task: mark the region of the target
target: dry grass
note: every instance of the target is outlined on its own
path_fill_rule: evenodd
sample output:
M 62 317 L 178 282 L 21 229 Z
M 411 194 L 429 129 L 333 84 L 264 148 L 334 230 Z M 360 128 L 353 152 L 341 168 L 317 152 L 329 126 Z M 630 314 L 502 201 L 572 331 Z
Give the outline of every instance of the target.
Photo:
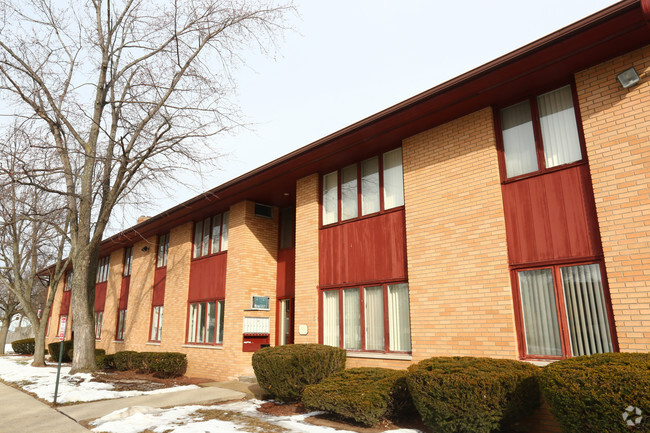
M 216 419 L 217 420 L 231 422 L 237 425 L 241 431 L 253 433 L 281 433 L 288 432 L 289 430 L 256 417 L 249 416 L 239 413 L 231 411 L 227 411 L 216 409 L 199 409 L 194 413 L 204 421 Z

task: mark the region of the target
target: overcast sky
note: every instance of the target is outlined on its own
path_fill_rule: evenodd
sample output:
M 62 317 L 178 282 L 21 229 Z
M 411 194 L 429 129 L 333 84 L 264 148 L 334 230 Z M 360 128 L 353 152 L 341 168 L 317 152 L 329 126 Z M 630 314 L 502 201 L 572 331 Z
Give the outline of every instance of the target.
M 238 90 L 236 100 L 254 130 L 241 131 L 236 135 L 216 138 L 218 148 L 225 154 L 219 170 L 186 180 L 191 186 L 169 185 L 168 197 L 161 197 L 150 204 L 118 213 L 112 224 L 113 233 L 134 224 L 138 214 L 154 215 L 303 146 L 561 28 L 615 3 L 610 0 L 547 0 L 539 1 L 505 0 L 428 1 L 408 0 L 295 0 L 299 15 L 291 17 L 290 22 L 296 31 L 287 33 L 280 43 L 274 59 L 253 53 L 247 57 L 250 67 L 236 71 Z

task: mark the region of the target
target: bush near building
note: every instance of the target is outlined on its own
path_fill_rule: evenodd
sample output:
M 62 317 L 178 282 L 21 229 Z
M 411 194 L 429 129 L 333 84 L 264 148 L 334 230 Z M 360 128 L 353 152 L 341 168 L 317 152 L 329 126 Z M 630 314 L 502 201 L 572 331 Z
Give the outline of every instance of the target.
M 64 340 L 63 343 L 63 355 L 61 361 L 64 362 L 72 362 L 73 340 Z M 58 362 L 59 358 L 59 350 L 61 346 L 61 341 L 55 341 L 55 342 L 48 344 L 48 350 L 53 361 Z
M 539 368 L 530 364 L 513 360 L 466 357 L 436 357 L 422 361 L 408 368 L 407 383 L 415 406 L 420 414 L 424 423 L 438 433 L 464 432 L 469 433 L 486 433 L 501 429 L 509 429 L 517 422 L 531 413 L 539 404 L 540 392 L 538 382 Z
M 372 426 L 387 418 L 398 418 L 404 414 L 412 414 L 414 410 L 406 382 L 406 371 L 395 370 L 383 368 L 353 368 L 336 373 L 326 378 L 318 384 L 308 386 L 303 390 L 302 401 L 307 409 L 314 410 L 322 410 L 335 414 L 340 417 L 357 422 L 366 426 Z
M 544 396 L 550 407 L 553 414 L 562 427 L 564 432 L 650 432 L 650 353 L 606 353 L 567 359 L 550 364 L 543 369 L 540 378 L 540 383 Z M 636 425 L 632 426 L 627 425 L 627 419 Z M 624 413 L 628 414 L 624 419 Z
M 345 369 L 346 351 L 340 348 L 316 344 L 295 344 L 263 348 L 253 354 L 252 363 L 257 380 L 260 386 L 274 398 L 280 401 L 299 401 L 303 390 L 306 386 L 318 383 L 332 374 Z
M 147 352 L 121 351 L 109 356 L 110 359 L 103 361 L 108 364 L 112 364 L 117 370 L 123 371 L 130 370 L 135 370 L 140 373 L 153 373 L 158 377 L 176 377 L 184 374 L 187 368 L 187 358 L 186 354 L 177 352 Z
M 11 343 L 13 352 L 17 354 L 29 355 L 33 355 L 35 351 L 35 338 L 28 338 L 26 339 L 16 340 Z

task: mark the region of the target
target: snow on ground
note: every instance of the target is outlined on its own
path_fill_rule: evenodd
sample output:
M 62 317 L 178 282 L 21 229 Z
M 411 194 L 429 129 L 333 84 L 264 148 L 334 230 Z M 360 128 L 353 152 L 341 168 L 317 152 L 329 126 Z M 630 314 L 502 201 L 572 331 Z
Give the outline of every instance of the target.
M 73 375 L 69 374 L 70 366 L 62 366 L 57 399 L 57 403 L 82 402 L 115 398 L 177 391 L 198 388 L 194 385 L 167 388 L 151 391 L 115 391 L 113 385 L 108 383 L 91 382 L 92 375 L 85 373 L 80 373 Z M 22 389 L 36 394 L 39 398 L 49 401 L 53 401 L 57 369 L 56 364 L 48 363 L 48 367 L 33 367 L 29 364 L 34 360 L 30 357 L 4 356 L 0 358 L 0 379 L 9 382 L 17 383 Z
M 256 400 L 248 400 L 215 406 L 200 406 L 196 405 L 179 407 L 166 410 L 146 407 L 133 407 L 119 410 L 96 420 L 91 423 L 94 432 L 111 433 L 137 433 L 147 430 L 157 433 L 171 431 L 175 433 L 201 433 L 212 431 L 223 433 L 240 433 L 244 431 L 266 431 L 294 433 L 354 433 L 346 430 L 338 430 L 328 427 L 313 425 L 304 421 L 318 412 L 288 416 L 274 416 L 262 413 L 256 409 L 264 402 Z M 203 420 L 198 410 L 217 410 L 222 414 L 213 419 Z M 390 433 L 419 433 L 419 430 L 406 429 L 390 430 Z
M 5 344 L 5 354 L 12 354 L 13 352 L 13 348 L 11 344 Z

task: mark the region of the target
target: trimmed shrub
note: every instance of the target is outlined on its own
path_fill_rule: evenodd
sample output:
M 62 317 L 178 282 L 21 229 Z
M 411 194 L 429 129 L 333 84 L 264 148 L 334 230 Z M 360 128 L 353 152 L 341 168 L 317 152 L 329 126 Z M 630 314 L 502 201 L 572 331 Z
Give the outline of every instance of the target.
M 138 352 L 134 351 L 122 351 L 114 353 L 113 357 L 115 369 L 120 370 L 118 371 L 137 370 L 140 366 L 140 357 Z
M 628 418 L 634 421 L 639 415 L 629 413 L 638 408 L 642 411 L 641 422 L 632 429 L 636 432 L 650 432 L 650 353 L 607 353 L 573 358 L 555 362 L 543 368 L 540 380 L 541 388 L 553 414 L 562 427 L 563 431 L 568 433 L 579 432 L 625 432 L 630 431 L 623 417 L 623 412 L 628 412 Z M 632 405 L 631 411 L 626 410 Z
M 314 344 L 294 344 L 263 348 L 254 353 L 252 359 L 253 368 L 259 385 L 274 398 L 280 401 L 298 401 L 304 388 L 308 385 L 315 384 L 334 373 L 345 368 L 346 354 L 344 349 L 329 346 Z
M 139 371 L 147 373 L 153 373 L 157 377 L 174 377 L 181 376 L 185 373 L 187 366 L 187 361 L 186 354 L 174 352 L 143 352 L 139 354 L 140 364 L 138 368 Z
M 479 433 L 487 433 L 499 429 L 506 429 L 531 413 L 539 404 L 540 392 L 538 382 L 539 368 L 531 364 L 512 360 L 468 357 L 437 357 L 424 360 L 408 368 L 407 382 L 414 403 L 425 424 L 438 433 L 456 432 Z
M 309 410 L 322 410 L 335 414 L 340 417 L 355 421 L 366 426 L 372 426 L 387 418 L 397 417 L 406 412 L 413 413 L 413 408 L 411 399 L 406 382 L 406 371 L 394 370 L 382 368 L 353 368 L 336 373 L 324 379 L 318 384 L 306 386 L 302 394 L 302 401 Z
M 72 360 L 73 340 L 64 340 L 63 343 L 63 353 L 62 362 L 71 362 Z M 59 358 L 59 352 L 61 342 L 58 341 L 48 344 L 48 350 L 53 361 L 58 362 Z
M 114 358 L 114 354 L 107 354 L 109 355 L 105 355 L 102 357 L 97 357 L 96 360 L 98 368 L 102 370 L 110 370 L 115 369 Z
M 11 343 L 12 347 L 14 353 L 18 354 L 27 355 L 33 355 L 35 351 L 35 338 L 28 338 L 26 339 L 16 340 Z

